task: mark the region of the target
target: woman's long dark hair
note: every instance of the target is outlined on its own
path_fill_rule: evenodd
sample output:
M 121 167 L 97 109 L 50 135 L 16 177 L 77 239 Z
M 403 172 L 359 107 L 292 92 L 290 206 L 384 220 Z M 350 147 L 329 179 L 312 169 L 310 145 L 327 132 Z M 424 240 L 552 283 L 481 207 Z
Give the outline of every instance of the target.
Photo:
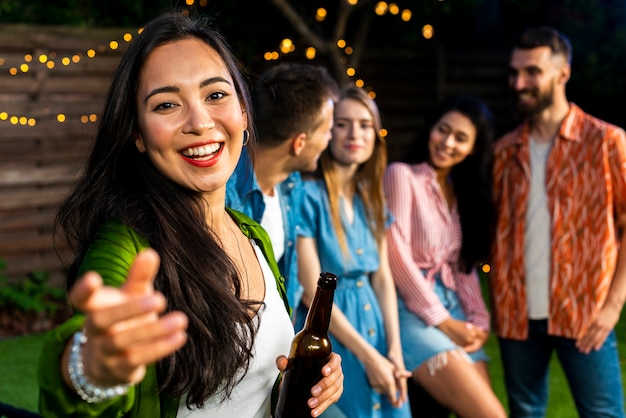
M 140 74 L 148 56 L 158 46 L 178 40 L 190 38 L 200 39 L 217 51 L 230 71 L 242 107 L 248 114 L 248 126 L 252 126 L 250 98 L 241 68 L 224 39 L 204 22 L 176 12 L 171 12 L 155 18 L 129 46 L 112 79 L 95 142 L 83 172 L 73 190 L 61 206 L 56 219 L 56 239 L 66 239 L 76 254 L 68 280 L 68 287 L 76 280 L 75 274 L 100 226 L 113 219 L 119 220 L 146 238 L 162 259 L 155 286 L 168 300 L 167 311 L 182 310 L 189 318 L 188 341 L 181 349 L 157 363 L 160 391 L 175 396 L 187 395 L 187 405 L 201 407 L 209 396 L 216 394 L 228 397 L 249 366 L 256 328 L 256 323 L 249 313 L 255 302 L 242 299 L 240 278 L 234 265 L 220 245 L 218 239 L 206 227 L 205 215 L 207 208 L 199 193 L 183 188 L 162 175 L 151 163 L 145 153 L 139 153 L 135 145 L 138 130 L 136 100 Z M 254 131 L 250 129 L 250 138 L 254 143 Z
M 460 95 L 447 98 L 435 109 L 427 120 L 419 134 L 406 154 L 405 163 L 420 163 L 430 160 L 428 144 L 431 129 L 443 115 L 452 111 L 457 111 L 469 119 L 476 129 L 476 140 L 473 151 L 463 161 L 452 168 L 451 177 L 457 202 L 462 232 L 461 263 L 460 269 L 468 273 L 476 264 L 488 259 L 490 250 L 492 225 L 494 217 L 492 191 L 492 167 L 493 159 L 492 148 L 494 133 L 494 121 L 492 113 L 482 100 L 474 96 L 466 96 Z

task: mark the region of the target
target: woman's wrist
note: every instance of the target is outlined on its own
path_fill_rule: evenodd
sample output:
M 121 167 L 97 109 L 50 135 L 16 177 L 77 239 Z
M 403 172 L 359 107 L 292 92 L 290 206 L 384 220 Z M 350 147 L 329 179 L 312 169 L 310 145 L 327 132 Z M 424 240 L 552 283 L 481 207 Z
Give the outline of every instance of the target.
M 80 397 L 85 401 L 89 403 L 97 403 L 112 399 L 127 394 L 130 384 L 123 384 L 107 387 L 99 386 L 92 383 L 85 374 L 82 351 L 87 339 L 83 331 L 79 331 L 74 334 L 69 353 L 67 367 L 68 376 L 73 388 Z

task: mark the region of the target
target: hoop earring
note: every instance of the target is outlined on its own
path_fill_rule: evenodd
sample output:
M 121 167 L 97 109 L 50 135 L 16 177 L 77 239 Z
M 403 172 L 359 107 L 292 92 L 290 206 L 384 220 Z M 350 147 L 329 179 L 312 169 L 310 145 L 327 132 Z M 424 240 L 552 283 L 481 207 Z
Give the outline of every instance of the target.
M 243 140 L 242 147 L 247 145 L 249 141 L 249 133 L 247 129 L 243 131 Z

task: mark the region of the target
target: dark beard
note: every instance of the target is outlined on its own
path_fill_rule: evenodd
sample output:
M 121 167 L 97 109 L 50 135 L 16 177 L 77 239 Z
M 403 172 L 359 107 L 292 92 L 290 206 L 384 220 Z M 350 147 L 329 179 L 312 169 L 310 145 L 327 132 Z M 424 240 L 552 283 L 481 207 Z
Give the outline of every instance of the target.
M 549 91 L 539 94 L 536 104 L 529 106 L 521 104 L 517 99 L 519 93 L 527 92 L 525 90 L 519 91 L 514 91 L 513 103 L 513 107 L 515 112 L 517 116 L 523 119 L 531 118 L 536 115 L 542 112 L 546 109 L 553 105 L 554 101 L 553 96 L 553 85 L 551 85 Z

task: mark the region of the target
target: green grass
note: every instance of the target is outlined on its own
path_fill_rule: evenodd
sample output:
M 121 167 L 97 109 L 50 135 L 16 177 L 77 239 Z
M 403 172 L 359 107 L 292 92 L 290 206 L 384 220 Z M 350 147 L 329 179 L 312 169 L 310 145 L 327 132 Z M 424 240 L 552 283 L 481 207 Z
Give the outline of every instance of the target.
M 0 402 L 31 411 L 37 411 L 38 394 L 36 379 L 37 360 L 43 344 L 44 334 L 38 334 L 29 336 L 12 338 L 0 340 Z M 562 418 L 576 418 L 577 414 L 565 378 L 558 362 L 554 358 L 551 364 L 549 385 L 550 389 L 547 417 Z M 506 407 L 507 403 L 499 352 L 496 338 L 492 335 L 485 347 L 487 354 L 491 357 L 490 370 L 493 387 L 496 394 Z M 626 313 L 624 313 L 616 329 L 619 347 L 621 365 L 626 360 Z M 622 380 L 626 383 L 626 370 L 622 366 Z

